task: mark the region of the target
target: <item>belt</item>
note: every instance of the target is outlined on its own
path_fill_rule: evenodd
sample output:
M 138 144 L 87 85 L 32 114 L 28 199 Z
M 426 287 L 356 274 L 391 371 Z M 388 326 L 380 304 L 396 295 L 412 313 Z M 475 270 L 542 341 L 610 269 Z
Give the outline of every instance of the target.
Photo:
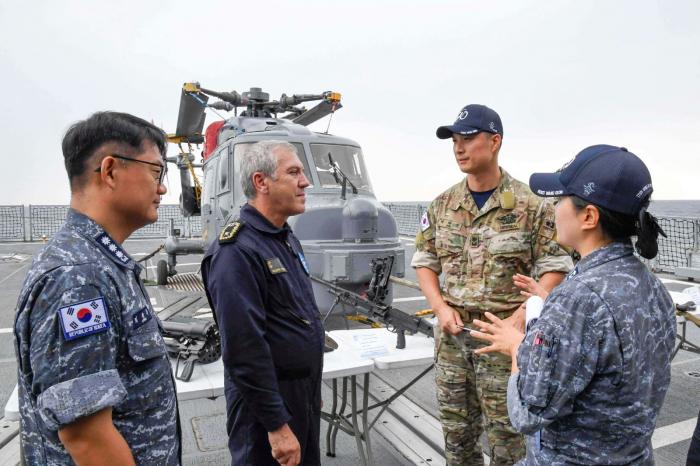
M 472 307 L 454 305 L 452 304 L 448 304 L 453 308 L 459 312 L 462 319 L 470 322 L 474 319 L 484 320 L 485 316 L 484 317 L 485 312 L 490 312 L 498 318 L 503 319 L 511 316 L 517 309 L 517 307 L 512 310 L 502 311 L 491 311 L 489 310 L 485 311 L 476 309 Z

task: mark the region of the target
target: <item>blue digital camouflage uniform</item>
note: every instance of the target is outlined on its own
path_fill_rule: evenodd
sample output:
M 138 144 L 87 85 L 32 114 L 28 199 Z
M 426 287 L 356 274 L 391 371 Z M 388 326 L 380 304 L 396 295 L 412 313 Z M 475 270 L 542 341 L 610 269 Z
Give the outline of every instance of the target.
M 227 429 L 233 465 L 279 465 L 271 454 L 268 433 L 287 423 L 301 444 L 302 465 L 320 465 L 319 443 L 321 396 L 320 390 L 322 370 L 324 334 L 301 246 L 287 224 L 280 228 L 275 227 L 253 207 L 247 204 L 242 207 L 239 220 L 231 223 L 223 230 L 219 240 L 212 243 L 203 260 L 202 273 L 208 297 L 220 329 L 227 410 Z
M 670 383 L 670 359 L 675 337 L 676 323 L 672 299 L 663 284 L 634 256 L 631 244 L 618 242 L 596 250 L 581 260 L 563 283 L 553 290 L 547 299 L 541 315 L 520 346 L 517 360 L 520 373 L 510 376 L 508 391 L 508 408 L 511 421 L 518 431 L 529 434 L 526 465 L 597 464 L 653 465 L 652 435 L 658 413 Z
M 475 318 L 484 319 L 483 313 L 489 311 L 504 319 L 509 316 L 526 300 L 513 283 L 513 275 L 518 273 L 539 278 L 543 273 L 553 272 L 568 273 L 573 264 L 567 252 L 557 243 L 552 203 L 534 195 L 527 186 L 511 177 L 505 170 L 501 170 L 502 176 L 498 187 L 480 210 L 477 206 L 464 179 L 443 193 L 431 203 L 421 222 L 421 229 L 416 238 L 416 251 L 412 260 L 413 268 L 425 267 L 445 276 L 443 290 L 448 303 L 460 313 L 464 322 L 468 324 Z M 475 355 L 473 351 L 486 345 L 481 341 L 468 337 L 436 334 L 436 381 L 440 420 L 443 427 L 447 465 L 484 464 L 479 438 L 485 427 L 489 443 L 490 464 L 496 466 L 513 464 L 525 455 L 524 440 L 511 426 L 508 418 L 506 396 L 508 379 L 511 369 L 511 358 L 499 354 Z
M 19 297 L 14 329 L 18 369 L 19 400 L 22 426 L 21 436 L 26 464 L 73 464 L 72 460 L 58 438 L 57 431 L 63 426 L 108 407 L 112 408 L 113 423 L 126 441 L 138 465 L 176 465 L 180 463 L 180 440 L 175 386 L 157 318 L 139 278 L 141 269 L 101 227 L 89 218 L 71 209 L 64 225 L 34 260 Z

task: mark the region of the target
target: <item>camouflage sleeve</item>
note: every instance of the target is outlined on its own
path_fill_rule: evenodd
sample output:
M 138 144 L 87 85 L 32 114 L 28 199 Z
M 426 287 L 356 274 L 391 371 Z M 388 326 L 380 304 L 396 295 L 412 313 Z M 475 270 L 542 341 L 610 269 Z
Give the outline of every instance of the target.
M 27 313 L 29 321 L 29 368 L 20 368 L 32 372 L 32 391 L 38 395 L 37 405 L 40 416 L 49 429 L 55 430 L 80 418 L 120 403 L 126 396 L 126 391 L 116 368 L 118 341 L 117 332 L 121 329 L 119 301 L 113 289 L 108 289 L 104 279 L 99 278 L 90 265 L 59 268 L 36 284 L 23 312 Z
M 604 304 L 591 292 L 586 289 L 572 295 L 570 290 L 555 290 L 547 301 L 542 312 L 542 316 L 528 333 L 520 346 L 517 359 L 519 373 L 512 376 L 508 386 L 507 403 L 511 423 L 520 433 L 531 434 L 572 412 L 573 400 L 587 387 L 594 375 L 598 362 L 600 342 L 604 333 L 602 327 L 609 321 L 602 317 Z
M 438 276 L 441 272 L 441 264 L 436 253 L 435 242 L 435 231 L 436 221 L 434 211 L 434 203 L 431 203 L 427 210 L 423 214 L 420 221 L 419 230 L 416 236 L 415 245 L 415 251 L 410 265 L 414 268 L 419 268 L 424 267 L 433 270 Z
M 554 207 L 551 201 L 547 199 L 543 199 L 540 204 L 537 214 L 534 221 L 533 247 L 534 257 L 534 267 L 533 274 L 536 278 L 540 278 L 544 273 L 555 272 L 568 273 L 573 267 L 573 263 L 569 253 L 556 240 L 556 230 L 554 216 Z

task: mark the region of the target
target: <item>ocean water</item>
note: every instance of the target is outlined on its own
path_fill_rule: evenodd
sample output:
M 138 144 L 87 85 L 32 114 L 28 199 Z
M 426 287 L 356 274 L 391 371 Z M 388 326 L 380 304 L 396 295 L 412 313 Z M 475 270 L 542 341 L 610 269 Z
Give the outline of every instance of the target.
M 700 218 L 700 200 L 664 200 L 654 201 L 652 200 L 649 210 L 650 212 L 659 217 L 689 217 Z

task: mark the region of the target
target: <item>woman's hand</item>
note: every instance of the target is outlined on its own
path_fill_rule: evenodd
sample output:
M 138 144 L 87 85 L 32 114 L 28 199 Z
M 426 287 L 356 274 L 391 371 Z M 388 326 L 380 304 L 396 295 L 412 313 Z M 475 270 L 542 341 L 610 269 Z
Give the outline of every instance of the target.
M 525 275 L 519 274 L 515 274 L 513 277 L 513 281 L 514 285 L 521 289 L 521 294 L 528 297 L 535 295 L 540 297 L 544 300 L 548 296 L 549 292 L 543 287 L 533 278 Z
M 524 337 L 524 333 L 489 312 L 485 312 L 485 316 L 490 322 L 474 319 L 473 323 L 480 331 L 473 330 L 469 333 L 472 337 L 489 342 L 491 345 L 475 350 L 475 354 L 483 354 L 497 352 L 512 357 L 515 362 L 518 348 Z

